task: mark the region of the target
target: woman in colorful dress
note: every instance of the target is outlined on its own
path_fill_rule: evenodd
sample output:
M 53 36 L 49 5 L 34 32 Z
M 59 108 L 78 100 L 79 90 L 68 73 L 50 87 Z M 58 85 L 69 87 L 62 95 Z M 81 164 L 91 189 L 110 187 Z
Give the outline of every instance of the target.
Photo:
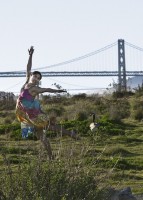
M 67 91 L 61 89 L 43 88 L 39 87 L 39 82 L 42 78 L 42 74 L 38 71 L 31 72 L 32 64 L 32 58 L 34 51 L 33 45 L 28 51 L 29 53 L 29 57 L 27 66 L 26 81 L 22 88 L 19 96 L 17 100 L 16 109 L 16 114 L 19 121 L 27 126 L 34 127 L 36 134 L 37 138 L 40 139 L 44 146 L 48 152 L 49 159 L 53 158 L 52 157 L 52 152 L 50 144 L 46 136 L 44 131 L 45 127 L 48 127 L 48 130 L 53 130 L 58 132 L 61 131 L 61 127 L 57 124 L 56 125 L 54 119 L 55 118 L 51 119 L 42 111 L 39 100 L 38 99 L 38 95 L 45 92 L 54 93 L 62 93 Z M 74 138 L 77 138 L 75 132 L 66 130 L 67 129 L 62 128 L 62 133 L 70 136 Z

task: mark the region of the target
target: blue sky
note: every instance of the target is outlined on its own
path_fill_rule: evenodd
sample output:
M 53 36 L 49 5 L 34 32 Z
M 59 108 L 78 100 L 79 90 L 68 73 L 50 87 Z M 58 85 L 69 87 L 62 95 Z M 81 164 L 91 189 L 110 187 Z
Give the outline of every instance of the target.
M 143 47 L 143 11 L 142 13 L 143 4 L 143 0 L 69 0 L 22 0 L 24 1 L 14 0 L 10 1 L 6 0 L 0 0 L 0 24 L 1 28 L 0 37 L 0 71 L 7 71 L 24 70 L 26 66 L 28 57 L 27 49 L 32 45 L 36 48 L 35 49 L 33 60 L 33 67 L 35 68 L 48 66 L 54 64 L 75 58 L 97 50 L 109 44 L 111 44 L 121 38 L 131 43 L 140 47 Z M 51 87 L 54 82 L 58 83 L 66 89 L 75 88 L 90 88 L 93 83 L 95 88 L 103 87 L 107 87 L 113 78 L 108 79 L 98 78 L 47 78 L 42 81 L 42 87 Z M 25 79 L 23 78 L 0 78 L 0 91 L 7 91 L 18 92 Z

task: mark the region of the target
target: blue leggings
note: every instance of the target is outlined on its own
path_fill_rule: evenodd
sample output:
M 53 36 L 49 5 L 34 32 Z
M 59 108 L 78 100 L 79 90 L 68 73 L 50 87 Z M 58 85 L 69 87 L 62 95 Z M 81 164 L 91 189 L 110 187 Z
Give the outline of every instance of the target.
M 33 133 L 34 129 L 35 128 L 28 127 L 26 128 L 22 128 L 21 130 L 22 138 L 28 138 L 29 133 Z

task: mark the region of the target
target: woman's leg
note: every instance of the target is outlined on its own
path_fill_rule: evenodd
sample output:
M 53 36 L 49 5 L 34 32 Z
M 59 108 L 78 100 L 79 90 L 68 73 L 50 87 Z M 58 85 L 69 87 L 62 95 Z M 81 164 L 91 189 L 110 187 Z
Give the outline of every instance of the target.
M 73 130 L 70 131 L 65 129 L 62 125 L 58 125 L 56 122 L 56 117 L 52 116 L 54 117 L 50 117 L 49 120 L 48 127 L 47 128 L 48 130 L 60 133 L 63 135 L 67 135 L 73 138 L 74 139 L 78 140 L 81 138 L 76 134 L 77 133 Z
M 76 140 L 80 139 L 78 135 L 77 135 L 75 131 L 71 130 L 73 131 L 66 130 L 63 126 L 56 124 L 52 124 L 52 123 L 48 126 L 48 130 L 50 130 L 56 132 L 60 132 L 64 135 L 67 135 L 73 138 L 74 139 L 78 139 Z
M 50 143 L 47 137 L 46 136 L 45 131 L 44 133 L 43 128 L 37 128 L 36 131 L 36 135 L 37 139 L 40 139 L 45 149 L 47 150 L 50 161 L 52 158 L 52 151 Z

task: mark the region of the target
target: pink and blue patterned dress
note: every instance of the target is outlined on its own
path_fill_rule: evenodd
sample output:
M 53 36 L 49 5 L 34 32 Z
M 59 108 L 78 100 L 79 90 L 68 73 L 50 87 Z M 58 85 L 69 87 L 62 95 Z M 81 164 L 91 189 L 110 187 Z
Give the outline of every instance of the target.
M 16 108 L 16 114 L 19 121 L 23 123 L 38 127 L 44 127 L 49 124 L 49 119 L 47 115 L 42 111 L 40 105 L 39 100 L 36 99 L 30 94 L 28 89 L 22 89 L 22 90 L 18 98 Z

